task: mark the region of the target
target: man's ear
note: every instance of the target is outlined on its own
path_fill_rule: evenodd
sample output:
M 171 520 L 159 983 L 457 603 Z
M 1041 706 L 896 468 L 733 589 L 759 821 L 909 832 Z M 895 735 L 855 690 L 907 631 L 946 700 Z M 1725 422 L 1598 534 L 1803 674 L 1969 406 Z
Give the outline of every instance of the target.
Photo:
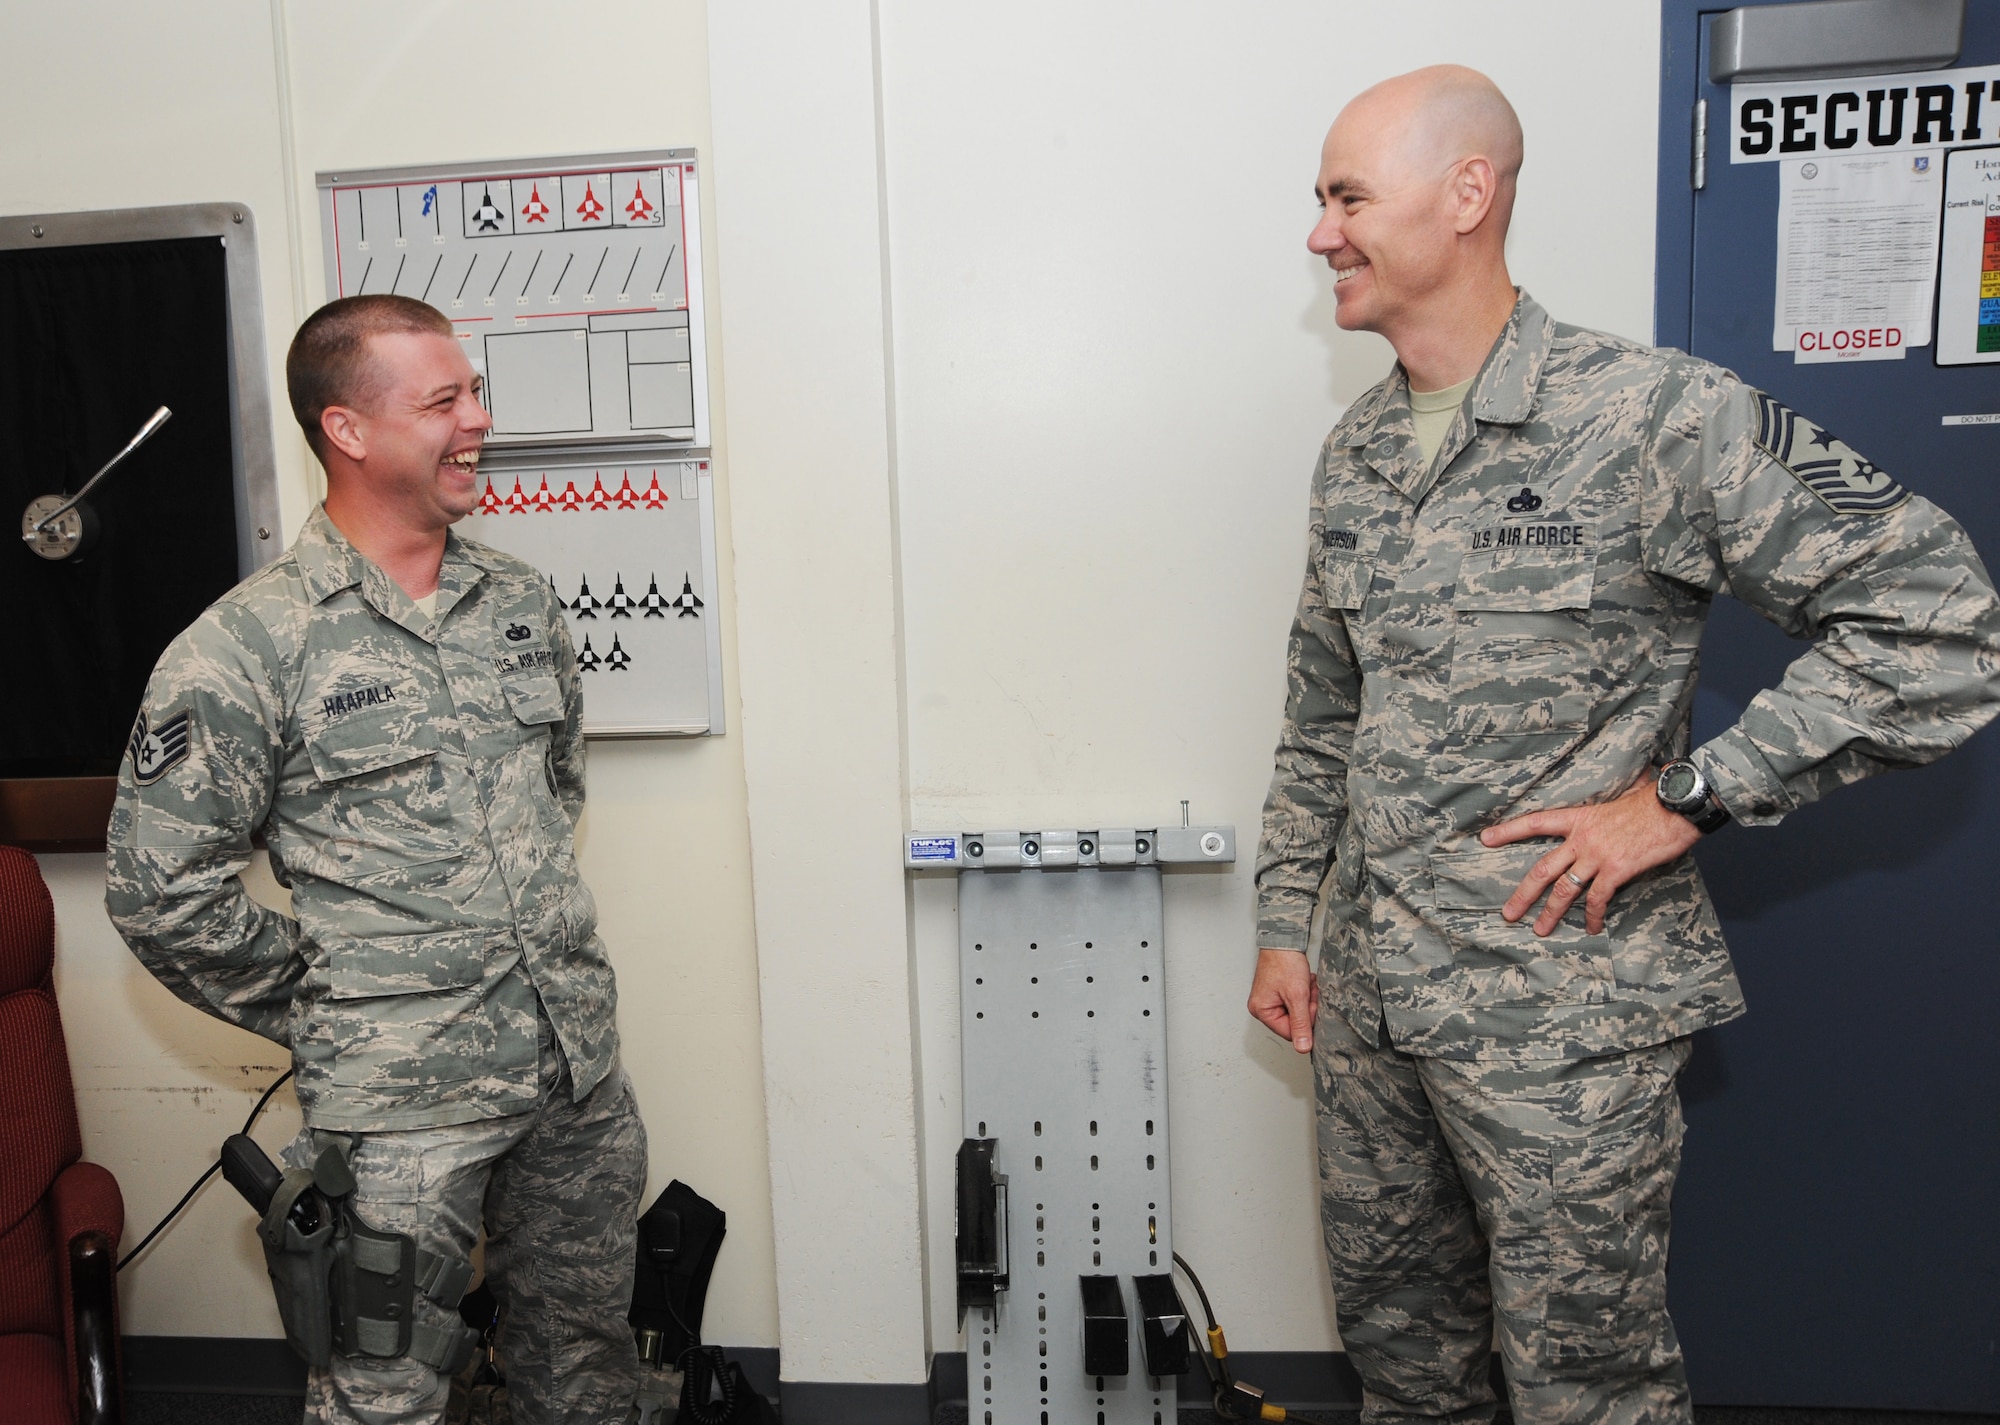
M 365 458 L 366 448 L 362 413 L 352 408 L 341 406 L 329 406 L 324 409 L 320 418 L 321 431 L 328 444 L 351 460 L 359 461 Z
M 1482 156 L 1475 156 L 1461 161 L 1453 178 L 1453 197 L 1456 209 L 1454 227 L 1459 236 L 1468 235 L 1477 229 L 1492 211 L 1498 189 L 1498 175 L 1490 160 Z

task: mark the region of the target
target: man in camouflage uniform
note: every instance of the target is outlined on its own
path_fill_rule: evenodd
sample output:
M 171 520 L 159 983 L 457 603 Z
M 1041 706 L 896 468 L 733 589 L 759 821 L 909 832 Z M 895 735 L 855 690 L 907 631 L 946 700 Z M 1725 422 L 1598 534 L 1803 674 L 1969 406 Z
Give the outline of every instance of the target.
M 291 1048 L 305 1127 L 289 1156 L 305 1166 L 329 1143 L 351 1153 L 359 1217 L 455 1262 L 467 1259 L 484 1220 L 487 1277 L 503 1304 L 501 1339 L 517 1423 L 622 1421 L 637 1386 L 637 1359 L 627 1322 L 646 1141 L 617 1052 L 614 981 L 571 841 L 585 792 L 578 669 L 553 590 L 530 565 L 449 533 L 473 505 L 477 461 L 490 420 L 448 320 L 408 298 L 362 297 L 330 303 L 302 326 L 287 361 L 293 407 L 328 475 L 328 494 L 288 553 L 217 602 L 163 654 L 146 693 L 109 832 L 108 911 L 137 957 L 182 1000 Z M 342 1356 L 310 1377 L 309 1417 L 325 1422 L 437 1421 L 445 1408 L 456 1311 L 419 1293 L 410 1357 Z M 256 905 L 239 877 L 259 834 L 293 900 L 290 919 Z
M 1503 246 L 1522 149 L 1513 110 L 1483 75 L 1442 67 L 1386 82 L 1348 105 L 1327 136 L 1317 188 L 1325 211 L 1308 244 L 1334 268 L 1340 326 L 1386 335 L 1400 360 L 1387 379 L 1352 405 L 1326 441 L 1312 487 L 1309 566 L 1289 648 L 1289 693 L 1258 860 L 1260 953 L 1249 1010 L 1315 1063 L 1323 1224 L 1342 1340 L 1366 1385 L 1365 1421 L 1490 1421 L 1489 1353 L 1496 1338 L 1517 1421 L 1690 1421 L 1682 1356 L 1664 1307 L 1669 1204 L 1683 1129 L 1675 1086 L 1692 1032 L 1742 1013 L 1741 991 L 1689 848 L 1727 819 L 1758 826 L 1869 772 L 1942 756 L 1992 717 L 2000 690 L 2000 601 L 1960 526 L 1805 419 L 1704 361 L 1557 324 L 1507 277 Z M 1731 729 L 1692 752 L 1695 798 L 1669 810 L 1655 772 L 1687 755 L 1698 644 L 1710 599 L 1724 589 L 1812 645 Z M 1316 981 L 1305 958 L 1316 907 L 1322 913 Z

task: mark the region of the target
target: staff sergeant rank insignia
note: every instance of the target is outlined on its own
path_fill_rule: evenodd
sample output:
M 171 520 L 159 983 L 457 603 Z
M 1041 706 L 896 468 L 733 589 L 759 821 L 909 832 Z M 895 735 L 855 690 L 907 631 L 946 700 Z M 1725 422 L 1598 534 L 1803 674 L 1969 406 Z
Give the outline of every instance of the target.
M 1759 424 L 1755 442 L 1833 510 L 1845 514 L 1882 514 L 1894 511 L 1910 498 L 1910 492 L 1844 442 L 1771 397 L 1758 392 Z
M 135 778 L 139 786 L 151 785 L 189 755 L 190 713 L 183 710 L 150 730 L 147 715 L 142 710 L 131 734 L 129 746 Z

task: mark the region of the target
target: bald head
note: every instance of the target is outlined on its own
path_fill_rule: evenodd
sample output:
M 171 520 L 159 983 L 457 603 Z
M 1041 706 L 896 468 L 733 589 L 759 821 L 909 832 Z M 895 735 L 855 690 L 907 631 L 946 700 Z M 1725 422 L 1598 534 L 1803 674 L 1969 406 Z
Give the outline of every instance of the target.
M 1482 157 L 1490 163 L 1505 195 L 1501 226 L 1510 210 L 1514 184 L 1523 160 L 1523 140 L 1520 122 L 1510 102 L 1486 75 L 1464 66 L 1439 64 L 1386 80 L 1361 93 L 1343 109 L 1328 137 L 1329 148 L 1337 135 L 1401 171 L 1404 181 L 1439 177 L 1460 161 Z
M 1307 243 L 1334 268 L 1340 326 L 1377 332 L 1389 338 L 1413 377 L 1476 365 L 1512 308 L 1516 296 L 1505 265 L 1505 245 L 1523 153 L 1522 129 L 1511 104 L 1486 75 L 1462 66 L 1433 66 L 1384 81 L 1358 95 L 1342 110 L 1326 136 L 1315 190 L 1323 212 Z

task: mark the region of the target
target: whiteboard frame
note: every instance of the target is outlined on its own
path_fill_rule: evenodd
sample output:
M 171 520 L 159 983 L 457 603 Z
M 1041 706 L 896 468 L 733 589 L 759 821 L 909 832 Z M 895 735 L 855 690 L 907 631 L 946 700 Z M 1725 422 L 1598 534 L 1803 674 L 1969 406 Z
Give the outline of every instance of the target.
M 424 164 L 384 168 L 316 172 L 326 301 L 339 296 L 338 251 L 334 235 L 335 193 L 344 189 L 561 173 L 676 165 L 687 170 L 682 178 L 684 263 L 694 414 L 692 439 L 682 440 L 641 435 L 579 436 L 541 440 L 506 438 L 488 447 L 511 452 L 594 452 L 613 444 L 638 445 L 678 457 L 692 451 L 709 451 L 711 435 L 699 155 L 690 147 L 605 153 L 524 157 L 492 161 Z

